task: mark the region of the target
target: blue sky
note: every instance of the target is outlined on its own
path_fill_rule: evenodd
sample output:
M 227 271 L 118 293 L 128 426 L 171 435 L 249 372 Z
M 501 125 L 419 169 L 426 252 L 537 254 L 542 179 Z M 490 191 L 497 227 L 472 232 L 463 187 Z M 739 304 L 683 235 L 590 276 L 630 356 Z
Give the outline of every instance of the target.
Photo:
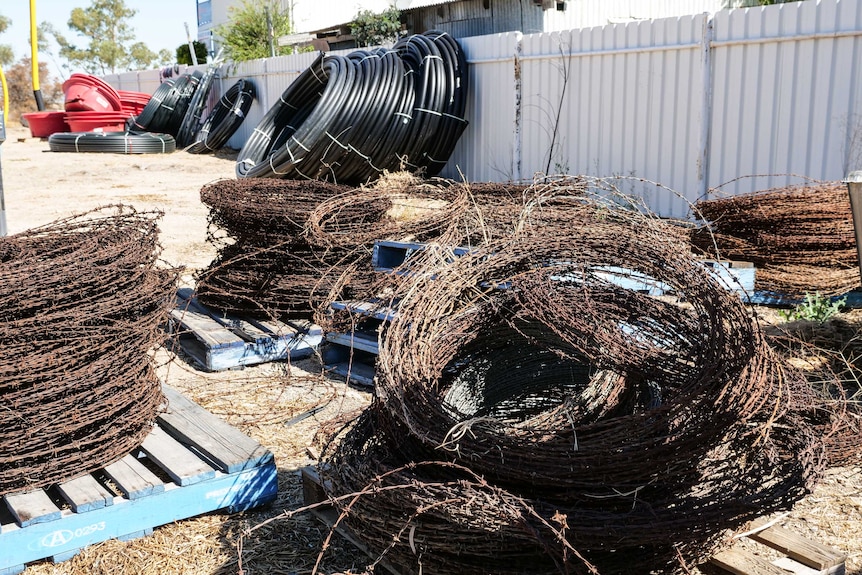
M 152 50 L 156 52 L 162 49 L 166 49 L 173 53 L 177 46 L 187 41 L 184 23 L 188 24 L 192 40 L 197 38 L 196 0 L 126 0 L 126 4 L 129 8 L 136 9 L 138 13 L 129 21 L 138 41 L 142 41 Z M 0 14 L 12 19 L 12 26 L 4 33 L 0 35 L 0 44 L 11 45 L 15 53 L 16 59 L 29 55 L 30 7 L 30 0 L 1 0 L 0 5 Z M 73 8 L 79 7 L 85 8 L 91 5 L 91 0 L 36 0 L 36 22 L 49 21 L 73 42 L 79 41 L 83 42 L 83 38 L 74 34 L 67 28 L 66 23 Z M 39 57 L 50 63 L 46 56 Z

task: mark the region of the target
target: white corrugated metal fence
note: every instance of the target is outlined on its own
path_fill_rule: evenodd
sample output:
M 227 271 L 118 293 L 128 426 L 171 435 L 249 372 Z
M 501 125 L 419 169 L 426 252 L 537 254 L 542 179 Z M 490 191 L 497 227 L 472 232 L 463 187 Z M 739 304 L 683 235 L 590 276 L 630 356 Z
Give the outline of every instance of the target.
M 442 175 L 474 181 L 500 181 L 530 179 L 537 175 L 563 173 L 618 177 L 621 190 L 642 195 L 652 209 L 665 216 L 687 216 L 690 204 L 717 186 L 735 180 L 721 189 L 734 194 L 813 179 L 836 180 L 862 165 L 862 3 L 854 0 L 809 1 L 530 35 L 517 32 L 459 39 L 471 64 L 467 117 L 470 123 Z M 259 96 L 244 125 L 228 144 L 239 148 L 269 107 L 313 59 L 313 53 L 243 63 L 223 70 L 219 88 L 224 91 L 241 76 L 254 80 Z M 158 73 L 136 72 L 106 78 L 118 88 L 153 92 L 158 84 Z

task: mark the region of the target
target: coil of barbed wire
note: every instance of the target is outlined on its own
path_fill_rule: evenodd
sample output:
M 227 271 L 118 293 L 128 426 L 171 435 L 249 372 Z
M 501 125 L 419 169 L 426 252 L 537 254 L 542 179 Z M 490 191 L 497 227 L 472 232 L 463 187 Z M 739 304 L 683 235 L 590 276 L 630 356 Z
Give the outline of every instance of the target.
M 694 204 L 697 212 L 709 225 L 692 233 L 692 245 L 713 257 L 751 262 L 757 266 L 756 287 L 763 290 L 775 291 L 791 295 L 801 295 L 807 291 L 819 291 L 827 295 L 842 294 L 857 287 L 859 282 L 854 230 L 846 184 L 839 182 L 824 182 L 765 190 L 749 194 L 703 200 Z
M 527 203 L 516 233 L 431 270 L 412 263 L 410 287 L 382 338 L 376 374 L 380 436 L 396 461 L 450 460 L 462 464 L 494 486 L 526 500 L 554 507 L 567 517 L 566 540 L 588 558 L 614 573 L 619 559 L 648 547 L 656 562 L 701 558 L 723 530 L 770 511 L 784 509 L 803 496 L 825 463 L 822 443 L 815 436 L 814 398 L 804 378 L 771 351 L 737 295 L 727 292 L 690 253 L 683 234 L 655 218 L 619 206 L 620 202 L 583 195 L 561 197 L 546 187 L 541 196 Z M 660 285 L 676 299 L 649 297 L 626 282 Z M 551 231 L 542 225 L 542 206 L 554 205 Z
M 0 318 L 0 479 L 0 494 L 43 487 L 96 469 L 129 453 L 148 434 L 162 400 L 160 384 L 156 377 L 149 353 L 159 341 L 159 332 L 175 290 L 177 271 L 158 266 L 158 213 L 138 212 L 128 206 L 109 206 L 0 239 L 0 297 L 4 303 Z

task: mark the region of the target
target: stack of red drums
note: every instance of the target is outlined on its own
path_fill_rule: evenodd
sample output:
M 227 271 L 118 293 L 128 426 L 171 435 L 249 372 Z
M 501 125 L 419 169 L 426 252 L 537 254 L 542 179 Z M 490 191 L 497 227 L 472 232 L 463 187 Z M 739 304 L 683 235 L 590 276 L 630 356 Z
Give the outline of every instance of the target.
M 47 137 L 56 132 L 123 131 L 126 127 L 126 120 L 141 113 L 150 98 L 148 94 L 131 91 L 118 91 L 99 77 L 81 73 L 74 73 L 63 84 L 63 91 L 65 96 L 64 111 L 52 111 L 28 113 L 21 115 L 28 121 L 32 137 Z

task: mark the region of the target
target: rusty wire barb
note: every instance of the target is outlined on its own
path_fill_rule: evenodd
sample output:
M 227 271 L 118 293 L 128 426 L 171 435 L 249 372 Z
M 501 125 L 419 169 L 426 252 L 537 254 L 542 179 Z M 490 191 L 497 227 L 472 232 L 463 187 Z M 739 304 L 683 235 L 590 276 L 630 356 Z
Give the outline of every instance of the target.
M 115 461 L 139 445 L 149 431 L 163 398 L 149 352 L 160 342 L 160 327 L 176 288 L 177 271 L 156 266 L 159 253 L 157 221 L 162 213 L 138 212 L 128 206 L 109 206 L 0 239 L 0 457 L 0 495 L 44 487 L 79 475 Z
M 411 274 L 402 275 L 398 313 L 382 335 L 377 366 L 376 400 L 368 414 L 327 456 L 324 474 L 332 496 L 362 492 L 370 486 L 398 484 L 409 488 L 370 491 L 342 508 L 344 519 L 372 549 L 403 570 L 460 574 L 478 565 L 494 573 L 539 572 L 629 573 L 632 567 L 669 571 L 707 559 L 725 532 L 761 515 L 787 508 L 804 496 L 827 463 L 822 439 L 835 425 L 802 375 L 771 349 L 739 297 L 726 291 L 691 254 L 686 233 L 613 195 L 574 194 L 550 184 L 534 188 L 512 220 L 515 230 L 443 265 L 429 256 L 427 267 L 414 260 Z M 675 298 L 654 298 L 625 287 L 631 276 L 648 276 L 672 288 Z
M 748 261 L 757 265 L 756 288 L 799 296 L 807 292 L 819 291 L 825 295 L 837 295 L 854 289 L 860 283 L 852 216 L 846 184 L 839 182 L 771 189 L 755 193 L 698 202 L 696 208 L 709 225 L 692 233 L 692 243 L 711 257 Z

